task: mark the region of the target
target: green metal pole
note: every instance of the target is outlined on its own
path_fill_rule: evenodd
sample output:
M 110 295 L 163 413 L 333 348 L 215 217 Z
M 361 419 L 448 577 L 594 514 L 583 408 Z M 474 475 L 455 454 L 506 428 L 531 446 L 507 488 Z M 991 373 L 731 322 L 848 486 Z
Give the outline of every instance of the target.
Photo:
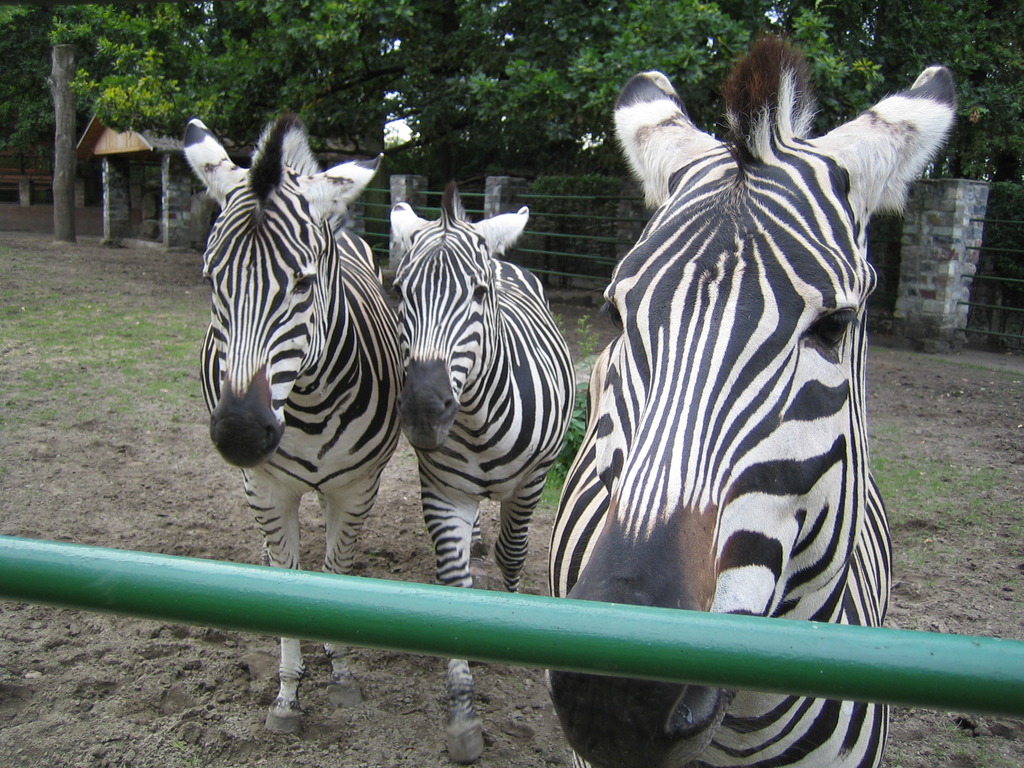
M 626 606 L 339 576 L 0 536 L 0 597 L 242 631 L 336 641 L 360 646 L 539 667 L 778 692 L 1012 716 L 1024 716 L 1024 642 L 1019 641 Z

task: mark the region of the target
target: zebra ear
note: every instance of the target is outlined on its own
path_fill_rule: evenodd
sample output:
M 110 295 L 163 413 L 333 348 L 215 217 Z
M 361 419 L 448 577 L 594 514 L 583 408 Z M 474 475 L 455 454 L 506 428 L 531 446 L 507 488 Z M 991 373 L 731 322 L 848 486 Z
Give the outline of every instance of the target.
M 184 153 L 187 161 L 213 198 L 223 205 L 227 194 L 230 190 L 243 183 L 248 171 L 239 167 L 231 161 L 225 149 L 204 124 L 199 119 L 191 119 L 187 126 L 184 137 Z
M 863 221 L 878 210 L 901 210 L 905 202 L 909 183 L 923 171 L 944 143 L 954 122 L 956 105 L 955 89 L 950 71 L 944 67 L 934 66 L 923 71 L 910 89 L 885 98 L 855 119 L 812 141 L 811 145 L 835 159 L 850 175 L 850 202 L 856 215 Z
M 679 98 L 667 77 L 659 71 L 649 71 L 634 76 L 622 90 L 617 101 L 614 114 L 616 134 L 628 163 L 643 187 L 647 203 L 654 207 L 661 205 L 669 196 L 669 180 L 673 173 L 697 155 L 722 146 L 721 142 L 697 128 L 690 120 Z
M 476 230 L 484 239 L 491 255 L 499 256 L 512 246 L 522 233 L 529 218 L 529 207 L 523 206 L 515 213 L 502 214 L 485 219 L 473 225 Z
M 410 248 L 412 237 L 417 231 L 430 223 L 416 214 L 408 203 L 402 201 L 393 207 L 390 216 L 392 241 L 395 245 L 395 254 L 399 263 Z
M 345 213 L 349 204 L 359 196 L 375 175 L 383 155 L 378 155 L 375 159 L 346 162 L 330 168 L 321 173 L 300 177 L 296 180 L 303 195 L 310 204 L 311 212 L 323 221 L 331 216 Z

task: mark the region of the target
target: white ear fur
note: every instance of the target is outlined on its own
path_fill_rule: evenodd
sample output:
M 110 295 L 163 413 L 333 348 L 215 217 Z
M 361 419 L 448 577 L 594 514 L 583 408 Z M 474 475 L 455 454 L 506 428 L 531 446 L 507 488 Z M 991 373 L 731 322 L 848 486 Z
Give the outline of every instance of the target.
M 653 207 L 661 205 L 669 195 L 668 182 L 673 173 L 694 157 L 722 146 L 721 142 L 695 127 L 686 114 L 668 78 L 660 72 L 650 71 L 635 76 L 626 85 L 620 94 L 614 113 L 616 134 L 631 169 L 643 186 L 647 203 Z
M 317 174 L 298 177 L 297 182 L 304 197 L 309 201 L 312 213 L 322 219 L 345 212 L 349 204 L 359 196 L 374 176 L 382 156 L 370 161 L 355 161 L 343 163 Z
M 282 144 L 282 156 L 283 164 L 297 173 L 307 175 L 315 175 L 321 171 L 321 166 L 311 151 L 307 133 L 304 127 L 297 125 L 285 134 Z
M 502 214 L 485 219 L 472 225 L 485 240 L 491 255 L 498 256 L 502 254 L 515 243 L 524 230 L 529 218 L 529 207 L 523 206 L 518 212 Z
M 850 201 L 855 213 L 864 220 L 878 210 L 900 210 L 905 202 L 909 183 L 921 173 L 944 143 L 955 118 L 955 98 L 951 75 L 944 67 L 930 67 L 919 76 L 912 89 L 884 99 L 855 119 L 812 141 L 813 146 L 833 158 L 850 173 L 851 184 Z
M 400 260 L 403 255 L 408 252 L 412 237 L 420 229 L 430 223 L 416 214 L 408 203 L 403 202 L 397 204 L 393 207 L 390 215 L 391 225 L 391 237 L 396 246 L 396 256 Z
M 248 172 L 234 164 L 223 147 L 205 125 L 199 119 L 193 119 L 187 125 L 184 140 L 184 154 L 193 171 L 206 186 L 208 191 L 219 203 L 223 204 L 227 194 L 230 190 L 243 183 Z

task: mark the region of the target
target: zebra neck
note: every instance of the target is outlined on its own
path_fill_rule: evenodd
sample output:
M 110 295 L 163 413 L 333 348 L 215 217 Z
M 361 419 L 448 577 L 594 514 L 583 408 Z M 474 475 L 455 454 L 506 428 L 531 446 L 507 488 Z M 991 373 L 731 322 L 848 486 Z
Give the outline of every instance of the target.
M 511 387 L 512 382 L 502 372 L 507 372 L 509 357 L 514 351 L 508 328 L 508 324 L 499 309 L 484 320 L 481 339 L 481 352 L 466 381 L 464 393 L 470 397 L 482 387 L 484 391 L 490 392 L 503 391 Z
M 315 326 L 313 342 L 296 383 L 296 391 L 316 390 L 325 378 L 335 379 L 337 366 L 354 357 L 360 347 L 355 342 L 356 329 L 348 306 L 352 295 L 347 286 L 343 268 L 336 248 L 325 254 L 318 276 L 316 301 Z

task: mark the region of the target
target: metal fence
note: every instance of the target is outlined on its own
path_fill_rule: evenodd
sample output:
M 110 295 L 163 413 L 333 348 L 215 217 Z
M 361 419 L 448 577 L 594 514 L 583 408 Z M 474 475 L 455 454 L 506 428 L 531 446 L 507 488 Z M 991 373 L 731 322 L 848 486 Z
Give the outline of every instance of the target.
M 901 235 L 903 218 L 899 215 L 881 215 L 873 218 L 870 224 L 868 234 L 868 260 L 875 269 L 876 287 L 868 299 L 867 308 L 870 329 L 875 333 L 890 334 L 893 330 L 893 320 L 897 299 L 899 294 Z
M 562 195 L 526 193 L 516 197 L 530 207 L 530 222 L 508 258 L 537 274 L 548 287 L 592 289 L 606 284 L 617 261 L 635 242 L 648 219 L 643 215 L 640 196 L 602 195 Z M 357 228 L 370 245 L 381 264 L 387 264 L 390 255 L 389 229 L 390 191 L 382 188 L 368 188 L 354 216 Z M 475 220 L 483 217 L 483 191 L 459 189 L 467 212 Z M 434 219 L 439 213 L 441 191 L 423 192 L 429 203 L 417 207 L 417 214 Z
M 992 219 L 978 219 L 984 226 L 984 240 L 978 254 L 977 271 L 973 277 L 970 300 L 961 303 L 969 308 L 967 325 L 964 329 L 969 342 L 1011 350 L 1024 350 L 1024 221 Z
M 648 218 L 639 195 L 582 195 L 523 192 L 515 198 L 531 208 L 530 223 L 508 258 L 535 272 L 549 288 L 599 289 L 606 285 L 618 260 L 637 240 Z M 971 289 L 970 299 L 960 303 L 968 307 L 967 326 L 961 329 L 971 343 L 1016 350 L 1024 350 L 1024 222 L 993 219 L 973 219 L 984 224 L 985 241 L 979 250 L 978 266 Z M 894 312 L 899 290 L 901 262 L 902 216 L 877 216 L 869 231 L 869 259 L 876 269 L 878 284 L 867 305 L 872 329 L 883 334 L 893 332 Z M 389 263 L 389 229 L 390 191 L 382 188 L 370 188 L 356 214 L 357 224 L 382 264 Z M 475 219 L 483 218 L 485 192 L 470 187 L 460 190 L 468 213 Z M 429 219 L 438 216 L 441 192 L 424 192 L 427 203 L 418 207 L 418 212 Z
M 615 195 L 561 195 L 528 193 L 521 196 L 531 209 L 531 218 L 523 241 L 516 250 L 521 264 L 540 276 L 548 287 L 593 288 L 607 284 L 618 260 L 636 242 L 648 218 L 642 214 L 639 197 Z
M 325 574 L 0 536 L 0 598 L 236 630 L 483 661 L 821 697 L 860 700 L 1016 717 L 1024 715 L 1024 641 L 610 604 Z

